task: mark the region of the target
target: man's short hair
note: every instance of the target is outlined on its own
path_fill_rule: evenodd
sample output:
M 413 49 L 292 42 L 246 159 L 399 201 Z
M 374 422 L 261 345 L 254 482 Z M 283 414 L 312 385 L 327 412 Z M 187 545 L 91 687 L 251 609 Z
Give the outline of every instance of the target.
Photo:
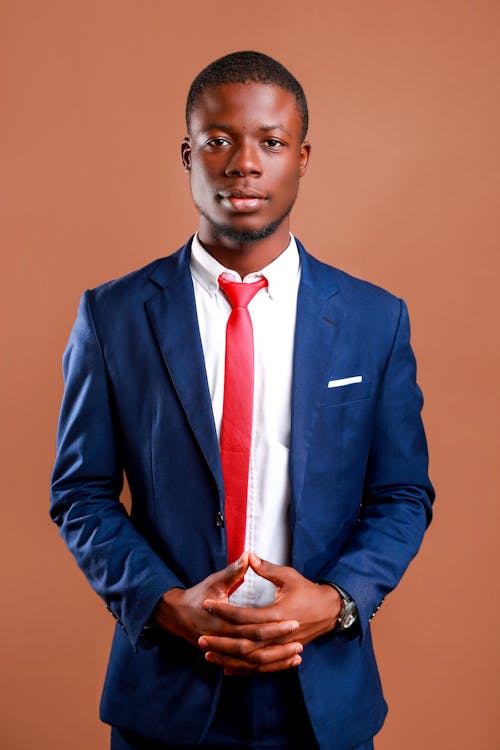
M 201 71 L 193 81 L 189 90 L 186 106 L 186 123 L 189 132 L 191 116 L 203 92 L 207 89 L 230 83 L 243 83 L 252 82 L 278 86 L 292 93 L 295 97 L 297 105 L 302 121 L 302 140 L 308 131 L 308 108 L 304 92 L 299 82 L 281 63 L 262 53 L 253 51 L 239 51 L 224 56 L 212 62 Z

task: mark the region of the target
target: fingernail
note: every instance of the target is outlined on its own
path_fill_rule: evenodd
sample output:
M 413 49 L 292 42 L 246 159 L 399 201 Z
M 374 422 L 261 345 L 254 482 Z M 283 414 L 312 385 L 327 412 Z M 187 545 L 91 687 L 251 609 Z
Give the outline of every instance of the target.
M 303 649 L 303 648 L 302 644 L 298 644 L 298 645 L 296 649 L 296 653 L 298 654 L 302 653 Z
M 198 641 L 198 645 L 202 648 L 206 648 L 208 646 L 208 642 L 204 637 L 200 637 Z
M 300 656 L 295 656 L 291 662 L 292 666 L 297 666 L 301 664 L 302 660 Z
M 295 621 L 290 624 L 290 632 L 292 632 L 298 629 L 300 626 L 299 622 Z

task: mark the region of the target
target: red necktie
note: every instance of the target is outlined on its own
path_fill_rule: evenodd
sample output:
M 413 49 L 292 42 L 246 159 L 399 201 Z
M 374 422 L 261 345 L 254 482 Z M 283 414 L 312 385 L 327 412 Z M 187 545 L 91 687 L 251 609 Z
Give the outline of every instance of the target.
M 225 520 L 228 549 L 228 563 L 233 562 L 243 553 L 245 541 L 248 482 L 252 428 L 254 377 L 254 355 L 252 323 L 247 306 L 260 289 L 268 285 L 267 279 L 263 278 L 253 283 L 230 282 L 221 275 L 219 279 L 219 284 L 231 305 L 232 311 L 227 322 L 226 335 L 224 397 L 220 444 L 222 468 L 225 492 Z

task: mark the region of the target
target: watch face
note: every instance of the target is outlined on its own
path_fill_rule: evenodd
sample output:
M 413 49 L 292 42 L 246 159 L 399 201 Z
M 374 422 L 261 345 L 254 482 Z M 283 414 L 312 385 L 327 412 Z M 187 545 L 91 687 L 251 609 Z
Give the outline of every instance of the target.
M 349 628 L 355 622 L 356 618 L 355 614 L 352 612 L 348 613 L 347 613 L 345 619 L 344 617 L 343 628 L 345 629 Z
M 345 609 L 342 616 L 340 626 L 342 630 L 349 628 L 355 622 L 357 617 L 356 610 L 356 605 L 351 601 L 346 604 Z

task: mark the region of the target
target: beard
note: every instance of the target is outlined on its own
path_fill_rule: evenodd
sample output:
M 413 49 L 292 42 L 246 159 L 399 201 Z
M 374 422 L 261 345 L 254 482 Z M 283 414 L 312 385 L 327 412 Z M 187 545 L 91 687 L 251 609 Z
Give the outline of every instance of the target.
M 252 244 L 262 240 L 270 236 L 276 231 L 291 212 L 293 206 L 293 202 L 284 213 L 277 219 L 264 226 L 254 230 L 238 230 L 226 224 L 214 222 L 204 211 L 200 212 L 212 227 L 215 236 L 224 237 L 240 245 Z

